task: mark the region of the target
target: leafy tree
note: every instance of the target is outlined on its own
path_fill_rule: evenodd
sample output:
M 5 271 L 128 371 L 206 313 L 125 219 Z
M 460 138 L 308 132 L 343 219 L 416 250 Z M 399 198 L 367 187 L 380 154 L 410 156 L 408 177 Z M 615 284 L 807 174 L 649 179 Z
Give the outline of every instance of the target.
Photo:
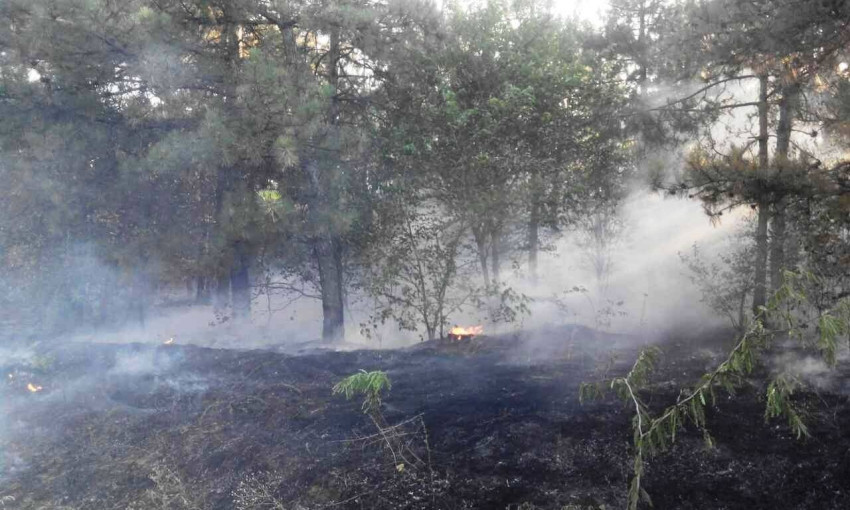
M 464 226 L 440 219 L 434 214 L 428 214 L 420 209 L 415 218 L 411 215 L 398 224 L 395 236 L 387 238 L 387 242 L 378 244 L 371 250 L 373 263 L 369 280 L 368 293 L 375 298 L 376 310 L 374 320 L 382 322 L 389 318 L 394 319 L 402 329 L 414 331 L 423 325 L 428 341 L 444 337 L 444 328 L 449 322 L 450 315 L 469 305 L 480 290 L 472 284 L 460 258 L 461 245 L 465 232 Z
M 618 88 L 603 81 L 608 71 L 603 64 L 596 70 L 580 53 L 577 28 L 568 24 L 560 24 L 543 10 L 520 4 L 513 7 L 497 2 L 473 11 L 450 11 L 447 41 L 432 81 L 441 93 L 416 97 L 422 106 L 413 113 L 406 131 L 400 137 L 404 143 L 402 152 L 421 172 L 417 185 L 429 199 L 438 200 L 449 213 L 468 225 L 476 248 L 482 280 L 488 286 L 499 281 L 510 238 L 523 240 L 515 244 L 528 250 L 531 269 L 535 271 L 541 227 L 561 228 L 568 217 L 567 212 L 579 210 L 578 199 L 603 193 L 611 187 L 605 179 L 617 174 L 617 131 L 608 113 L 618 106 Z
M 754 272 L 752 268 L 754 248 L 750 232 L 744 231 L 740 239 L 731 239 L 732 243 L 718 255 L 718 262 L 707 262 L 695 242 L 690 254 L 679 253 L 680 258 L 688 269 L 690 278 L 698 287 L 702 294 L 702 300 L 714 311 L 727 318 L 735 329 L 743 331 L 747 326 L 746 321 L 748 317 L 747 297 L 751 295 L 753 288 Z

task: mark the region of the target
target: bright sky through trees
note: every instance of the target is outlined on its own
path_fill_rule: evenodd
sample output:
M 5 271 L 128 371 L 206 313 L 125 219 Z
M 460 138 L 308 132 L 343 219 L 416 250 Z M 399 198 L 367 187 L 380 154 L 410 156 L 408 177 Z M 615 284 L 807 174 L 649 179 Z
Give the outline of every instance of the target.
M 551 0 L 552 8 L 555 13 L 563 17 L 575 17 L 582 21 L 589 22 L 596 26 L 601 26 L 605 12 L 609 5 L 609 0 Z M 480 2 L 473 0 L 461 0 L 462 5 L 473 6 Z M 438 7 L 445 4 L 445 0 L 434 0 Z

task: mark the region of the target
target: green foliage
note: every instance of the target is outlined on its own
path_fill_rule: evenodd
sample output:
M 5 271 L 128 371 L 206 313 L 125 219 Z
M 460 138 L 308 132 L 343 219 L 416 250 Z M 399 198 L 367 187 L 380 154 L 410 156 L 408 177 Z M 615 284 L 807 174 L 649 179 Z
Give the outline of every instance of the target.
M 760 355 L 777 337 L 787 336 L 800 339 L 804 346 L 813 345 L 806 336 L 804 318 L 797 310 L 809 303 L 806 288 L 819 282 L 812 274 L 785 272 L 785 282 L 751 320 L 735 346 L 715 369 L 705 374 L 694 387 L 681 390 L 678 400 L 656 416 L 651 413 L 641 396 L 642 392 L 650 390 L 650 376 L 659 356 L 657 348 L 651 347 L 641 352 L 628 374 L 605 382 L 582 384 L 578 396 L 582 402 L 605 397 L 608 388 L 621 400 L 634 408 L 634 417 L 632 422 L 634 455 L 633 476 L 629 491 L 629 509 L 636 509 L 641 500 L 648 501 L 648 496 L 641 486 L 644 460 L 664 450 L 676 440 L 677 432 L 689 423 L 702 433 L 707 448 L 714 448 L 714 442 L 706 423 L 706 409 L 716 401 L 716 390 L 720 388 L 731 394 L 752 374 L 760 359 Z M 792 397 L 802 383 L 799 379 L 788 374 L 773 374 L 768 382 L 766 394 L 765 416 L 767 420 L 784 417 L 789 427 L 798 439 L 808 437 L 809 431 Z M 821 313 L 815 319 L 819 329 L 814 344 L 826 362 L 834 367 L 838 338 L 849 330 L 850 318 L 847 297 L 832 309 Z
M 367 414 L 372 414 L 379 413 L 382 399 L 382 392 L 391 390 L 391 383 L 386 373 L 382 371 L 370 371 L 360 370 L 360 371 L 345 378 L 336 384 L 332 390 L 333 394 L 343 394 L 345 398 L 350 400 L 356 396 L 363 396 L 362 411 Z
M 754 272 L 755 248 L 751 232 L 745 230 L 735 235 L 732 243 L 719 254 L 717 263 L 707 261 L 695 242 L 690 253 L 679 253 L 679 257 L 688 270 L 690 279 L 699 289 L 702 294 L 702 302 L 717 313 L 727 318 L 735 329 L 743 331 L 746 326 L 745 322 L 749 313 L 747 298 L 752 295 L 754 283 Z
M 382 323 L 391 318 L 395 320 L 401 329 L 416 331 L 424 327 L 427 340 L 432 340 L 441 335 L 451 316 L 472 303 L 478 289 L 469 283 L 469 270 L 459 265 L 461 242 L 466 230 L 463 225 L 451 220 L 440 219 L 435 211 L 422 208 L 417 214 L 402 212 L 406 217 L 400 219 L 386 235 L 387 243 L 377 243 L 368 249 L 372 263 L 368 266 L 364 280 L 366 289 L 374 300 L 375 308 L 373 323 Z
M 796 388 L 800 387 L 800 382 L 794 378 L 783 375 L 779 375 L 769 383 L 766 393 L 766 401 L 765 418 L 769 420 L 775 418 L 782 416 L 786 418 L 789 426 L 798 439 L 809 436 L 809 431 L 802 419 L 799 412 L 794 405 L 791 398 Z
M 848 322 L 847 317 L 834 316 L 829 312 L 823 314 L 818 318 L 817 329 L 819 333 L 818 340 L 818 347 L 825 361 L 833 368 L 836 363 L 836 359 L 837 341 L 839 337 L 847 335 L 848 331 Z M 842 313 L 839 309 L 838 313 Z

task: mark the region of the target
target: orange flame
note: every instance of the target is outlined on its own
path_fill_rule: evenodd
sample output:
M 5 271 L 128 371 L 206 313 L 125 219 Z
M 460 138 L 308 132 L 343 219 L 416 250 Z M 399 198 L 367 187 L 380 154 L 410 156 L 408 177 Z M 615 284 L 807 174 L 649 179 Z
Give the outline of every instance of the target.
M 456 337 L 461 337 L 478 335 L 483 333 L 483 326 L 479 325 L 478 326 L 464 327 L 455 326 L 450 330 L 449 334 Z
M 27 383 L 27 388 L 29 391 L 34 393 L 42 390 L 43 388 L 44 387 L 37 385 L 32 384 L 34 383 Z

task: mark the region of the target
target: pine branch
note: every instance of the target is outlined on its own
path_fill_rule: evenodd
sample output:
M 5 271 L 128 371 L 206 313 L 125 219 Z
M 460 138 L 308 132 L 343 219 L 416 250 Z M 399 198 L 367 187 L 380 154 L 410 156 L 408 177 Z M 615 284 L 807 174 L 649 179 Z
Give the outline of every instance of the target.
M 753 371 L 758 356 L 769 344 L 771 339 L 780 334 L 803 338 L 790 310 L 808 301 L 804 288 L 805 284 L 818 283 L 813 275 L 785 272 L 785 281 L 765 306 L 761 307 L 740 339 L 716 368 L 702 377 L 700 385 L 686 393 L 681 392 L 675 404 L 668 407 L 656 418 L 652 418 L 638 395 L 639 390 L 646 387 L 659 351 L 655 346 L 642 351 L 626 376 L 612 379 L 608 384 L 582 384 L 580 388 L 580 400 L 600 398 L 605 394 L 605 385 L 614 390 L 620 399 L 634 405 L 634 468 L 629 493 L 629 510 L 637 509 L 640 500 L 648 500 L 648 496 L 641 487 L 644 457 L 664 450 L 669 443 L 675 442 L 677 432 L 688 419 L 702 432 L 707 446 L 713 447 L 713 440 L 707 428 L 705 413 L 708 398 L 715 402 L 715 387 L 720 386 L 731 394 L 744 378 Z M 798 439 L 809 437 L 809 430 L 790 399 L 800 384 L 797 379 L 784 373 L 773 378 L 767 386 L 765 418 L 769 420 L 783 415 Z M 815 318 L 819 334 L 815 344 L 829 366 L 834 367 L 838 338 L 850 332 L 850 300 L 842 299 L 832 309 L 821 313 Z M 779 321 L 784 324 L 785 328 L 767 329 L 765 324 Z

